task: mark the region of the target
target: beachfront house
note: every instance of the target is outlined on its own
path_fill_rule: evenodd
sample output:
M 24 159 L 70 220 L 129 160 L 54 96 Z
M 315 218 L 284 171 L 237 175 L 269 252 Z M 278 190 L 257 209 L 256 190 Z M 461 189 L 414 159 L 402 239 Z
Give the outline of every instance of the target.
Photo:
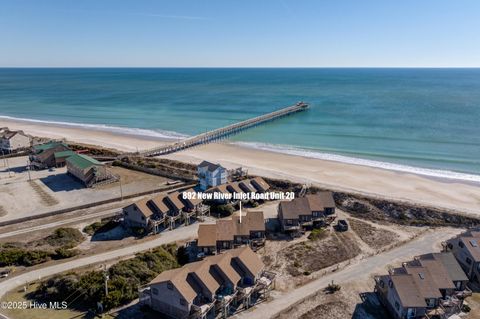
M 59 142 L 51 142 L 43 144 L 35 145 L 32 148 L 32 152 L 29 158 L 31 167 L 37 169 L 42 169 L 54 167 L 60 167 L 65 165 L 65 159 L 64 155 L 66 151 L 70 151 L 69 147 L 65 143 Z M 62 156 L 55 157 L 56 153 L 62 154 Z M 68 154 L 71 155 L 71 153 Z
M 31 137 L 23 133 L 23 131 L 11 131 L 7 128 L 5 128 L 0 131 L 0 150 L 4 153 L 10 153 L 15 152 L 19 150 L 25 150 L 31 146 Z
M 82 182 L 85 186 L 89 187 L 98 182 L 107 180 L 112 177 L 107 171 L 105 164 L 98 161 L 89 156 L 82 154 L 74 154 L 67 157 L 65 161 L 67 168 L 67 172 L 75 177 Z
M 272 289 L 274 276 L 270 273 L 264 271 L 264 265 L 260 257 L 247 247 L 243 247 L 232 250 L 220 255 L 208 257 L 201 261 L 187 264 L 180 268 L 164 271 L 150 282 L 140 293 L 139 299 L 141 304 L 150 306 L 154 310 L 169 317 L 182 319 L 183 318 L 210 318 L 221 312 L 223 319 L 230 314 L 230 304 L 238 306 L 242 304 L 247 308 L 252 304 L 252 296 L 261 297 L 268 290 Z
M 207 161 L 202 161 L 197 167 L 197 173 L 199 180 L 200 185 L 200 189 L 204 191 L 212 187 L 227 183 L 228 176 L 228 172 L 226 168 L 225 168 L 219 164 L 214 164 Z
M 278 219 L 279 219 L 282 231 L 292 233 L 297 233 L 307 228 L 318 227 L 322 226 L 329 220 L 334 219 L 335 209 L 335 204 L 332 192 L 321 192 L 314 194 L 310 194 L 303 197 L 296 198 L 291 201 L 281 201 L 278 208 Z
M 461 311 L 464 299 L 472 294 L 466 287 L 468 279 L 452 253 L 432 253 L 419 256 L 413 260 L 402 264 L 402 267 L 394 268 L 386 275 L 375 277 L 375 291 L 380 301 L 387 309 L 394 319 L 426 318 L 431 318 L 435 316 L 446 318 Z
M 451 239 L 446 242 L 446 250 L 452 252 L 455 256 L 458 262 L 469 278 L 473 283 L 480 284 L 480 231 L 473 231 L 473 230 L 461 234 Z
M 240 218 L 240 215 L 235 215 L 230 219 L 217 220 L 215 224 L 203 224 L 199 225 L 198 233 L 197 246 L 200 253 L 207 254 L 216 254 L 222 251 L 245 245 L 256 247 L 263 244 L 265 240 L 265 226 L 264 215 L 262 211 L 249 211 Z

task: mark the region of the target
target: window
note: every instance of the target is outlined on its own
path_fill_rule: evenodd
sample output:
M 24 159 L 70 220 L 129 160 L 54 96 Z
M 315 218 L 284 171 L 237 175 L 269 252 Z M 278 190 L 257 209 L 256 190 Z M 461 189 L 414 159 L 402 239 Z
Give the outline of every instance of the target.
M 126 211 L 124 212 L 125 216 L 128 216 L 128 211 Z
M 465 246 L 463 242 L 461 241 L 459 241 L 458 245 L 460 246 L 458 247 L 464 248 Z
M 472 261 L 469 257 L 468 258 L 467 256 L 465 260 L 468 265 L 471 265 Z
M 435 303 L 436 299 L 434 298 L 428 298 L 430 299 L 425 299 L 425 301 L 427 305 L 428 309 L 429 308 L 435 307 L 436 301 Z
M 158 289 L 157 288 L 153 288 L 152 291 L 154 295 L 158 295 Z
M 389 287 L 392 288 L 393 287 L 393 283 L 390 279 L 389 283 Z
M 145 220 L 145 218 L 146 217 L 142 216 L 142 220 Z
M 171 283 L 167 283 L 167 287 L 169 290 L 173 290 L 173 285 Z
M 400 307 L 399 303 L 396 301 L 395 302 L 395 307 L 397 310 L 398 311 Z
M 453 249 L 453 245 L 450 243 L 448 243 L 447 246 L 450 250 Z
M 186 304 L 186 300 L 182 298 L 180 298 L 180 305 L 185 306 Z
M 380 281 L 379 285 L 380 285 L 381 288 L 384 288 L 385 284 L 384 281 Z

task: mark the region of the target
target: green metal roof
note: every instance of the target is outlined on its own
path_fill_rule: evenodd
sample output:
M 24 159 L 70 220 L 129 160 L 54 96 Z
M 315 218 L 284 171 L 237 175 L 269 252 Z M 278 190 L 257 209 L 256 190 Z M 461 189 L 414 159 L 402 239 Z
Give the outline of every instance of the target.
M 68 151 L 62 151 L 54 153 L 55 158 L 59 158 L 72 156 L 72 155 L 76 154 L 76 153 L 70 150 L 66 150 Z
M 81 169 L 85 169 L 95 165 L 105 165 L 89 156 L 82 154 L 73 154 L 73 155 L 67 158 L 66 161 L 75 166 L 76 166 Z
M 35 151 L 44 151 L 55 147 L 59 145 L 62 145 L 68 148 L 69 147 L 65 144 L 61 142 L 51 142 L 47 143 L 38 145 L 34 145 L 33 147 Z

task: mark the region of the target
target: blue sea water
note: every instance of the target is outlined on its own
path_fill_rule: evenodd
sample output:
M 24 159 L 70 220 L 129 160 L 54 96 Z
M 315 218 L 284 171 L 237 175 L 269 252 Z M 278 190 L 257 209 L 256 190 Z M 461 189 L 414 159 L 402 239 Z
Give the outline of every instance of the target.
M 169 68 L 119 69 L 114 68 L 68 69 L 39 69 L 0 69 L 0 116 L 79 125 L 89 124 L 91 128 L 116 131 L 119 127 L 128 128 L 131 134 L 176 138 L 199 133 L 265 113 L 302 100 L 310 103 L 310 110 L 254 128 L 232 138 L 232 140 L 248 146 L 282 152 L 417 173 L 476 181 L 480 181 L 480 69 L 303 69 Z

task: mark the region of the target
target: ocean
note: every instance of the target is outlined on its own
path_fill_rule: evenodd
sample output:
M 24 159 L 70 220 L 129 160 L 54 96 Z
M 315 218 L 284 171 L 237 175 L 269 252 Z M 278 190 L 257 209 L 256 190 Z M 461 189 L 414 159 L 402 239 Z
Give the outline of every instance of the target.
M 0 117 L 88 127 L 94 129 L 173 139 L 196 134 L 291 105 L 301 100 L 310 103 L 310 110 L 253 128 L 231 138 L 235 142 L 248 147 L 432 176 L 480 182 L 480 69 L 449 69 L 287 68 L 98 68 L 78 69 L 58 68 L 11 69 L 0 69 Z

